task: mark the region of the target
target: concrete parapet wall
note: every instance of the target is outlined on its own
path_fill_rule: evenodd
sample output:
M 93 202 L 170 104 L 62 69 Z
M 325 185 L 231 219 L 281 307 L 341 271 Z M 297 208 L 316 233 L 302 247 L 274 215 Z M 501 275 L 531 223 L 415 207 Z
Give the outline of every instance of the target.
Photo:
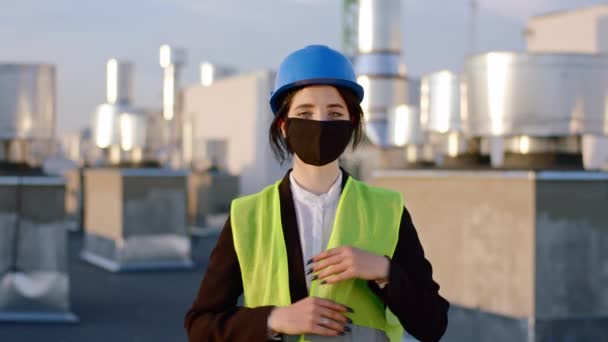
M 434 268 L 434 276 L 441 286 L 441 292 L 453 305 L 447 341 L 498 341 L 498 336 L 508 337 L 507 341 L 567 341 L 568 336 L 602 336 L 608 336 L 608 325 L 602 325 L 608 318 L 608 187 L 608 174 L 584 172 L 466 171 L 413 170 L 409 171 L 377 171 L 370 183 L 402 192 L 406 205 L 412 216 L 426 253 Z M 497 335 L 492 339 L 484 338 L 493 334 Z

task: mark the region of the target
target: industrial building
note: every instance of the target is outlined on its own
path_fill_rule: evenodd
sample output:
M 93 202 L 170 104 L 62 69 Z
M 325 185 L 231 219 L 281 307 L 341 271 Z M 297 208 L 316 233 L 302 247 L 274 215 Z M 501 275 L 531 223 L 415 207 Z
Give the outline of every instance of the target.
M 608 4 L 601 4 L 568 11 L 562 11 L 549 13 L 533 17 L 528 22 L 524 32 L 528 51 L 538 53 L 582 53 L 591 54 L 604 52 L 608 50 Z
M 203 168 L 206 161 L 214 163 L 232 174 L 239 175 L 240 194 L 251 194 L 259 191 L 269 184 L 281 178 L 289 165 L 280 166 L 273 157 L 268 141 L 268 130 L 273 117 L 268 104 L 268 97 L 274 83 L 274 73 L 269 71 L 261 71 L 219 80 L 208 86 L 201 84 L 185 88 L 183 92 L 183 110 L 192 126 L 192 133 L 190 150 L 192 162 Z

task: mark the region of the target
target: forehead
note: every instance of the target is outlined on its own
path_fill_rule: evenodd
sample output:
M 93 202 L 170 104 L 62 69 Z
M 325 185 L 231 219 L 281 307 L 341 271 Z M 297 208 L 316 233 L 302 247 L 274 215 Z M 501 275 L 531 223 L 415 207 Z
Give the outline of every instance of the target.
M 328 104 L 334 104 L 336 103 L 344 105 L 345 104 L 343 98 L 335 87 L 324 85 L 317 86 L 309 86 L 299 90 L 294 95 L 292 101 L 292 105 L 303 104 L 323 105 Z

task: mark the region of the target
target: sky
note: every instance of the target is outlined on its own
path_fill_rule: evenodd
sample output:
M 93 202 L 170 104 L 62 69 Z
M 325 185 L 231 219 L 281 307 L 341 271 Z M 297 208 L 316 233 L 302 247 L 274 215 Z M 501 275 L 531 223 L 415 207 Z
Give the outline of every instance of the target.
M 95 107 L 105 101 L 105 63 L 110 57 L 131 60 L 135 65 L 134 104 L 141 107 L 160 108 L 162 71 L 158 63 L 158 48 L 165 43 L 187 49 L 188 64 L 183 70 L 182 85 L 198 83 L 198 64 L 204 60 L 233 67 L 243 72 L 264 69 L 275 69 L 285 55 L 308 44 L 319 43 L 341 49 L 341 0 L 52 0 L 0 0 L 0 63 L 13 62 L 49 63 L 57 65 L 58 133 L 74 132 L 90 124 Z M 468 52 L 469 0 L 401 0 L 403 55 L 409 76 L 415 77 L 442 69 L 462 71 L 465 56 Z M 496 50 L 525 50 L 525 42 L 522 32 L 528 19 L 533 15 L 607 2 L 596 0 L 478 0 L 475 53 Z

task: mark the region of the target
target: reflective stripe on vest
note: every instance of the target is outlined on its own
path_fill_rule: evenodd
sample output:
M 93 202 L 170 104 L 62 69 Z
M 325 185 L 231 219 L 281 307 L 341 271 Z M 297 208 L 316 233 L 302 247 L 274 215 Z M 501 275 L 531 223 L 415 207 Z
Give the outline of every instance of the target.
M 254 307 L 270 305 L 279 306 L 291 305 L 287 255 L 281 219 L 279 189 L 280 181 L 256 194 L 239 198 L 233 201 L 231 207 L 231 222 L 234 244 L 241 270 L 244 292 L 244 303 L 246 307 Z M 327 248 L 329 249 L 340 246 L 351 246 L 380 255 L 386 255 L 392 257 L 397 243 L 401 217 L 403 210 L 403 201 L 400 193 L 370 186 L 349 177 L 340 198 L 330 239 Z M 385 331 L 393 342 L 400 341 L 403 331 L 398 320 L 373 292 L 369 288 L 366 280 L 354 279 L 331 285 L 320 285 L 318 281 L 312 281 L 309 292 L 311 296 L 329 299 L 348 306 L 354 309 L 354 313 L 349 315 L 355 325 Z

